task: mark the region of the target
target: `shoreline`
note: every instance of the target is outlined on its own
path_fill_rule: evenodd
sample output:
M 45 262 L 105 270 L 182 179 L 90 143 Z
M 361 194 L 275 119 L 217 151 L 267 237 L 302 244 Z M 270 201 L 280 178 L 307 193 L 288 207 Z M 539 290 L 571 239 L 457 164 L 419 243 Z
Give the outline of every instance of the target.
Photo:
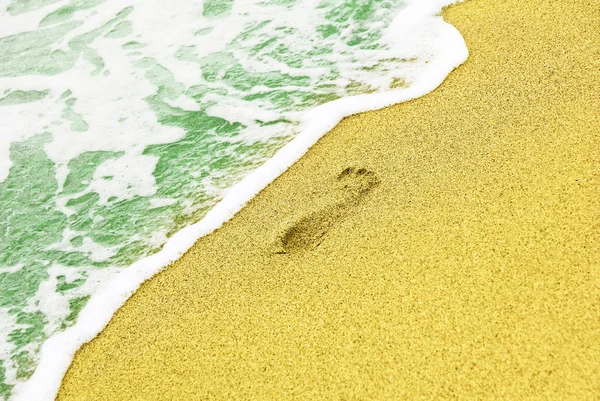
M 445 33 L 439 44 L 440 48 L 427 67 L 410 87 L 390 92 L 357 95 L 343 98 L 319 106 L 305 113 L 302 132 L 261 166 L 253 171 L 240 182 L 228 189 L 227 194 L 202 220 L 175 233 L 159 252 L 136 262 L 116 276 L 96 292 L 79 315 L 77 324 L 53 336 L 43 344 L 40 361 L 32 377 L 27 381 L 16 385 L 13 400 L 54 399 L 63 376 L 80 346 L 92 340 L 108 323 L 114 314 L 143 283 L 178 259 L 191 248 L 198 239 L 215 231 L 242 209 L 251 199 L 302 157 L 316 142 L 346 116 L 369 110 L 376 110 L 390 105 L 408 101 L 423 96 L 438 87 L 452 70 L 465 61 L 469 53 L 461 35 L 455 28 L 436 17 L 436 8 L 431 5 L 415 2 L 408 6 L 393 23 L 397 25 L 422 25 L 420 33 L 432 30 Z M 457 0 L 443 0 L 447 3 L 453 3 Z
M 142 285 L 96 340 L 79 351 L 58 395 L 60 400 L 110 399 L 241 398 L 273 399 L 290 398 L 325 399 L 336 397 L 384 398 L 463 395 L 504 396 L 592 396 L 598 389 L 599 350 L 593 349 L 600 339 L 594 324 L 600 310 L 600 287 L 597 283 L 599 203 L 598 199 L 598 87 L 600 80 L 594 46 L 600 39 L 593 27 L 600 19 L 600 10 L 587 9 L 584 0 L 560 5 L 545 1 L 534 7 L 514 1 L 496 6 L 475 0 L 446 9 L 444 18 L 463 34 L 473 56 L 435 91 L 415 101 L 347 118 L 217 232 L 199 240 L 193 249 L 159 275 Z

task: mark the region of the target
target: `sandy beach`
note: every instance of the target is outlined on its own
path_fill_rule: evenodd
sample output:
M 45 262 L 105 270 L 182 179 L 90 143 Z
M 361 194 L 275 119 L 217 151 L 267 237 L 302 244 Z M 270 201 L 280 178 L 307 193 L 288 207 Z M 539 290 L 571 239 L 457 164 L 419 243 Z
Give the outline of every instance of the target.
M 220 230 L 200 240 L 183 258 L 149 281 L 118 311 L 105 331 L 78 352 L 59 393 L 58 400 L 248 400 L 599 399 L 600 387 L 600 2 L 585 0 L 523 2 L 519 0 L 470 0 L 446 9 L 443 16 L 463 34 L 471 55 L 437 90 L 417 100 L 345 119 Z

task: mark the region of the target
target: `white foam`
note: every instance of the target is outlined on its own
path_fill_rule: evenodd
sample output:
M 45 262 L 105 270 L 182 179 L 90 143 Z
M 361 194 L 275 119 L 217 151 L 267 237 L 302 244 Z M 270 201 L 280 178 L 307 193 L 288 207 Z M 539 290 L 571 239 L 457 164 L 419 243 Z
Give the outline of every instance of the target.
M 9 342 L 10 338 L 9 334 L 18 326 L 16 322 L 17 320 L 16 315 L 8 313 L 9 308 L 4 308 L 0 307 L 0 355 L 5 354 L 9 354 L 13 345 Z M 4 362 L 4 367 L 6 370 L 5 376 L 9 385 L 18 383 L 15 380 L 17 371 L 16 366 L 9 360 Z
M 63 376 L 80 346 L 90 341 L 107 325 L 115 311 L 130 297 L 143 282 L 157 273 L 164 267 L 177 259 L 193 245 L 197 239 L 212 232 L 230 219 L 253 197 L 300 158 L 320 138 L 346 116 L 365 111 L 377 109 L 423 96 L 436 88 L 452 70 L 466 60 L 468 51 L 463 39 L 457 30 L 435 15 L 442 7 L 455 1 L 436 1 L 432 3 L 415 0 L 401 13 L 402 19 L 393 26 L 399 34 L 405 33 L 404 41 L 408 37 L 418 41 L 418 35 L 406 31 L 411 26 L 419 25 L 420 34 L 426 35 L 429 41 L 435 40 L 436 46 L 427 66 L 409 88 L 380 93 L 343 98 L 317 107 L 304 115 L 301 133 L 274 156 L 227 191 L 227 195 L 198 223 L 184 228 L 169 239 L 160 252 L 139 261 L 119 273 L 100 287 L 80 314 L 76 325 L 49 338 L 42 347 L 40 364 L 29 381 L 15 385 L 13 400 L 22 401 L 41 400 L 54 400 Z
M 88 188 L 90 192 L 96 192 L 100 197 L 99 204 L 102 205 L 107 203 L 109 199 L 114 198 L 115 201 L 120 201 L 132 199 L 136 196 L 153 196 L 156 192 L 156 186 L 155 179 L 152 173 L 155 169 L 159 159 L 155 156 L 128 153 L 117 159 L 109 159 L 100 164 L 96 169 Z
M 68 252 L 79 252 L 89 256 L 90 259 L 95 262 L 101 262 L 107 260 L 117 253 L 117 249 L 103 246 L 98 244 L 88 237 L 83 237 L 82 242 L 79 246 L 75 247 L 71 242 L 72 239 L 81 235 L 82 233 L 72 230 L 69 228 L 64 228 L 61 241 L 55 243 L 49 246 L 47 249 L 56 249 Z M 70 267 L 71 271 L 72 271 L 76 268 Z
M 0 274 L 5 273 L 14 273 L 20 270 L 25 266 L 23 263 L 20 263 L 13 266 L 7 267 L 0 267 Z M 0 329 L 0 333 L 2 332 Z
M 68 299 L 63 295 L 56 291 L 57 281 L 57 276 L 62 275 L 72 275 L 73 270 L 65 267 L 53 265 L 47 271 L 49 278 L 41 282 L 34 296 L 28 300 L 28 305 L 23 311 L 33 313 L 40 310 L 48 319 L 48 324 L 44 326 L 44 331 L 48 336 L 57 331 L 60 326 L 60 322 L 69 314 L 69 308 Z M 71 277 L 66 276 L 69 280 Z
M 241 100 L 234 99 L 230 99 L 227 105 L 223 105 L 218 103 L 206 109 L 206 113 L 211 116 L 220 117 L 230 122 L 239 122 L 248 127 L 254 126 L 256 120 L 267 121 L 272 121 L 279 118 L 280 114 L 271 110 L 257 109 L 254 107 L 249 107 L 247 103 Z M 205 98 L 210 98 L 208 94 Z
M 177 202 L 175 199 L 171 198 L 154 198 L 150 199 L 150 206 L 151 208 L 155 208 L 172 205 L 176 203 Z
M 9 334 L 13 329 L 16 324 L 16 316 L 12 315 L 8 313 L 8 308 L 0 308 L 0 352 L 6 353 L 10 351 Z M 1 272 L 5 272 L 5 270 Z

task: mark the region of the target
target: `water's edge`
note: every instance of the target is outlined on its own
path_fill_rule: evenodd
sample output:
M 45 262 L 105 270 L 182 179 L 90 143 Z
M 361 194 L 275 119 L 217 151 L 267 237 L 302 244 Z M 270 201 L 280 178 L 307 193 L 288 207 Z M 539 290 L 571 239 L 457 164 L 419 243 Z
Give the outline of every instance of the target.
M 468 56 L 466 44 L 457 29 L 436 16 L 442 7 L 458 1 L 452 0 L 434 7 L 411 3 L 402 16 L 402 23 L 414 24 L 424 19 L 437 18 L 443 26 L 441 31 L 442 53 L 429 63 L 429 67 L 422 77 L 408 88 L 391 92 L 361 95 L 343 98 L 322 105 L 306 113 L 303 119 L 304 128 L 298 136 L 280 150 L 271 158 L 230 189 L 227 194 L 200 222 L 182 229 L 169 239 L 160 252 L 138 261 L 118 274 L 94 293 L 80 314 L 75 325 L 49 338 L 42 346 L 39 364 L 31 378 L 26 382 L 16 385 L 11 399 L 15 401 L 52 400 L 56 397 L 63 377 L 70 365 L 73 357 L 80 347 L 90 341 L 104 329 L 114 314 L 140 286 L 145 281 L 179 258 L 192 247 L 199 238 L 216 230 L 233 217 L 249 201 L 305 154 L 322 136 L 333 128 L 344 117 L 362 112 L 375 110 L 420 97 L 436 89 L 452 70 L 464 62 Z

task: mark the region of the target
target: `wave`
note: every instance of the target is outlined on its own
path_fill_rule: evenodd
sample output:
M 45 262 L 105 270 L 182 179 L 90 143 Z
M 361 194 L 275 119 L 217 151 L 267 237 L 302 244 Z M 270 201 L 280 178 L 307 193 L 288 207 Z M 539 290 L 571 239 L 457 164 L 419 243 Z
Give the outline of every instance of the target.
M 97 335 L 140 284 L 185 253 L 197 239 L 217 229 L 293 163 L 345 116 L 413 99 L 434 90 L 452 70 L 467 58 L 468 52 L 460 33 L 439 16 L 442 7 L 454 1 L 393 1 L 205 0 L 201 8 L 183 1 L 124 2 L 93 0 L 73 2 L 52 0 L 36 2 L 14 0 L 0 16 L 0 91 L 0 118 L 11 123 L 0 144 L 0 205 L 10 212 L 0 251 L 0 316 L 0 395 L 16 400 L 53 400 L 76 350 Z M 26 181 L 35 189 L 22 190 Z M 36 226 L 32 235 L 25 227 Z

